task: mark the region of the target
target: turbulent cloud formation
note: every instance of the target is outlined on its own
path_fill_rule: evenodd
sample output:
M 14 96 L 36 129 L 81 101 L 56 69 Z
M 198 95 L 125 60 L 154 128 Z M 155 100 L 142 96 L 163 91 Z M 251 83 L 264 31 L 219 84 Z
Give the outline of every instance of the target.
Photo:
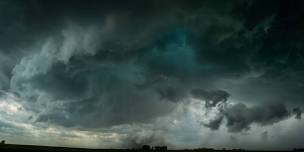
M 80 145 L 87 147 L 113 146 L 120 147 L 136 147 L 142 144 L 167 144 L 176 148 L 219 145 L 238 145 L 227 141 L 222 141 L 223 137 L 236 137 L 226 134 L 256 130 L 261 134 L 265 132 L 269 141 L 273 132 L 262 130 L 289 121 L 300 126 L 303 103 L 304 76 L 303 29 L 303 2 L 295 0 L 291 1 L 270 1 L 238 0 L 231 2 L 221 0 L 215 1 L 211 0 L 193 1 L 185 0 L 169 1 L 122 1 L 118 0 L 110 1 L 91 0 L 87 1 L 51 0 L 40 1 L 32 0 L 27 1 L 5 0 L 0 2 L 0 119 L 0 128 L 9 138 L 12 133 L 31 136 L 33 130 L 39 130 L 42 139 L 46 134 L 54 133 L 52 140 L 62 141 L 64 137 L 69 138 L 67 145 L 75 146 L 79 141 L 71 140 L 70 135 L 89 140 L 87 136 L 94 136 L 97 142 L 102 141 L 102 145 Z M 211 133 L 214 138 L 211 142 L 198 143 L 199 139 L 210 139 Z M 270 145 L 281 145 L 279 140 Z M 289 140 L 297 141 L 298 137 L 294 136 Z M 289 148 L 295 145 L 285 145 L 281 148 Z M 246 147 L 255 147 L 254 142 Z M 255 139 L 252 134 L 248 141 Z M 292 115 L 298 121 L 293 121 Z M 66 134 L 62 133 L 71 130 Z
M 217 130 L 225 119 L 227 121 L 226 126 L 230 132 L 239 132 L 245 130 L 249 130 L 252 123 L 256 123 L 262 125 L 270 125 L 277 122 L 281 121 L 287 118 L 292 114 L 294 114 L 296 119 L 301 119 L 301 109 L 295 108 L 289 111 L 284 104 L 280 102 L 278 103 L 269 103 L 262 105 L 255 106 L 249 107 L 245 104 L 241 103 L 233 104 L 232 105 L 227 102 L 229 95 L 227 92 L 220 90 L 213 91 L 209 91 L 198 89 L 196 89 L 191 91 L 193 97 L 203 100 L 208 114 L 210 109 L 215 109 L 219 112 L 207 123 L 203 123 L 204 126 L 208 127 L 213 130 Z
M 296 119 L 301 119 L 302 111 L 300 108 L 294 108 L 293 111 L 292 111 L 295 116 Z
M 227 119 L 227 126 L 229 131 L 236 132 L 242 130 L 243 130 L 249 129 L 251 123 L 257 123 L 261 125 L 267 125 L 272 124 L 287 118 L 289 115 L 289 113 L 285 106 L 280 104 L 268 105 L 259 106 L 250 108 L 243 104 L 237 104 L 225 110 L 224 114 Z
M 206 106 L 207 108 L 216 106 L 219 103 L 225 103 L 228 99 L 229 95 L 230 94 L 226 92 L 221 90 L 209 91 L 198 89 L 194 89 L 196 90 L 192 90 L 191 92 L 194 97 L 197 98 L 204 100 L 206 102 Z

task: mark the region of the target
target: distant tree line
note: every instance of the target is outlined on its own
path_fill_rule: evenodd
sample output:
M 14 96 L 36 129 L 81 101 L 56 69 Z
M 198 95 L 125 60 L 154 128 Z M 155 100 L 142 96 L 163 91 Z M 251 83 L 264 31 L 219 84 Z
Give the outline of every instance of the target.
M 149 145 L 143 145 L 142 148 L 142 150 L 147 151 L 167 151 L 167 146 L 156 146 L 152 147 Z

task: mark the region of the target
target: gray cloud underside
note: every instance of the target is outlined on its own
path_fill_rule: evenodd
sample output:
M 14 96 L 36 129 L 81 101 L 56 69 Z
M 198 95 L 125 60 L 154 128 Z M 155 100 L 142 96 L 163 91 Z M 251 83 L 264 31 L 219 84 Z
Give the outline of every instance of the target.
M 204 101 L 206 110 L 216 108 L 218 112 L 214 119 L 202 125 L 215 130 L 219 129 L 223 123 L 230 132 L 247 131 L 253 123 L 262 126 L 272 125 L 293 116 L 300 120 L 303 106 L 304 72 L 303 38 L 299 33 L 303 32 L 301 17 L 304 13 L 300 7 L 303 2 L 298 1 L 288 2 L 266 1 L 236 1 L 232 2 L 207 0 L 194 2 L 184 1 L 134 1 L 130 2 L 112 1 L 92 1 L 86 5 L 79 1 L 72 2 L 66 1 L 30 1 L 26 3 L 21 1 L 0 1 L 0 33 L 0 89 L 14 94 L 27 111 L 31 111 L 34 115 L 28 120 L 34 123 L 48 123 L 68 127 L 78 127 L 84 129 L 108 128 L 119 125 L 134 124 L 152 124 L 157 118 L 170 115 L 180 103 L 186 103 L 192 98 Z M 147 138 L 139 140 L 147 142 L 162 138 L 158 133 L 151 133 Z M 142 142 L 136 142 L 137 136 L 130 138 L 134 145 Z M 291 9 L 296 11 L 287 13 Z

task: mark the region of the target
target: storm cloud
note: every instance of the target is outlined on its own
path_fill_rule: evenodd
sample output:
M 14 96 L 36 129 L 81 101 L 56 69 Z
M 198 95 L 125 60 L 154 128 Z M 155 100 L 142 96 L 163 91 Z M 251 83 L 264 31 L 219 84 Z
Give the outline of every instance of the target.
M 251 129 L 250 128 L 250 124 L 252 123 L 256 123 L 262 125 L 270 125 L 277 122 L 281 121 L 289 117 L 290 113 L 289 112 L 284 105 L 280 104 L 267 105 L 251 107 L 247 107 L 246 105 L 242 104 L 237 104 L 227 109 L 223 112 L 225 117 L 227 118 L 227 123 L 226 125 L 229 131 L 234 132 Z
M 218 112 L 210 121 L 206 123 L 201 123 L 205 126 L 213 130 L 217 130 L 226 120 L 226 126 L 229 132 L 239 132 L 249 130 L 251 124 L 255 123 L 263 126 L 267 125 L 271 125 L 278 122 L 288 118 L 293 115 L 294 115 L 296 119 L 301 119 L 301 108 L 295 108 L 288 110 L 286 106 L 281 102 L 269 102 L 264 104 L 260 104 L 250 107 L 243 103 L 232 104 L 227 101 L 229 96 L 227 92 L 222 90 L 218 90 L 208 91 L 200 89 L 195 89 L 191 91 L 192 96 L 201 100 L 205 105 L 208 114 L 210 109 L 214 109 Z
M 206 103 L 206 107 L 208 108 L 216 106 L 219 103 L 225 103 L 228 99 L 229 95 L 230 94 L 226 92 L 221 90 L 209 91 L 199 89 L 195 89 L 191 91 L 191 93 L 194 98 L 198 98 L 205 101 Z
M 174 146 L 187 141 L 187 135 L 182 128 L 192 127 L 192 130 L 198 129 L 193 126 L 220 132 L 221 128 L 225 127 L 229 133 L 248 132 L 254 127 L 267 128 L 294 118 L 300 122 L 303 105 L 304 74 L 303 31 L 303 2 L 295 0 L 291 1 L 244 1 L 238 0 L 231 2 L 221 0 L 215 1 L 211 0 L 193 1 L 184 0 L 172 1 L 137 1 L 103 1 L 91 0 L 87 1 L 51 0 L 40 1 L 34 0 L 25 1 L 13 0 L 0 1 L 0 87 L 1 91 L 0 114 L 0 128 L 9 128 L 9 126 L 29 126 L 40 127 L 51 126 L 82 131 L 111 132 L 111 139 L 116 137 L 118 142 L 116 146 L 138 146 L 142 144 L 168 144 Z M 2 107 L 14 107 L 10 114 Z M 180 141 L 171 141 L 173 136 L 179 137 Z M 121 126 L 133 126 L 129 130 Z M 191 120 L 192 126 L 184 125 Z M 125 138 L 128 142 L 119 142 Z M 198 134 L 192 133 L 193 137 Z

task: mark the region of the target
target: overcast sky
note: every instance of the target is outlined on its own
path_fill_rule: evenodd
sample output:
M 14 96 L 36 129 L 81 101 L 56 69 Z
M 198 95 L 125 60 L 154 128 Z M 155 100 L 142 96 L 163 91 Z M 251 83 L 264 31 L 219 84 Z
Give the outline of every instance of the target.
M 303 147 L 304 133 L 304 121 L 300 118 L 304 107 L 304 8 L 304 0 L 270 0 L 266 1 L 242 0 L 229 1 L 225 0 L 153 0 L 149 1 L 137 0 L 82 0 L 0 0 L 0 138 L 8 143 L 98 148 L 128 148 L 139 147 L 144 144 L 159 145 L 168 145 L 171 149 L 204 147 L 217 148 L 275 149 L 289 149 Z

